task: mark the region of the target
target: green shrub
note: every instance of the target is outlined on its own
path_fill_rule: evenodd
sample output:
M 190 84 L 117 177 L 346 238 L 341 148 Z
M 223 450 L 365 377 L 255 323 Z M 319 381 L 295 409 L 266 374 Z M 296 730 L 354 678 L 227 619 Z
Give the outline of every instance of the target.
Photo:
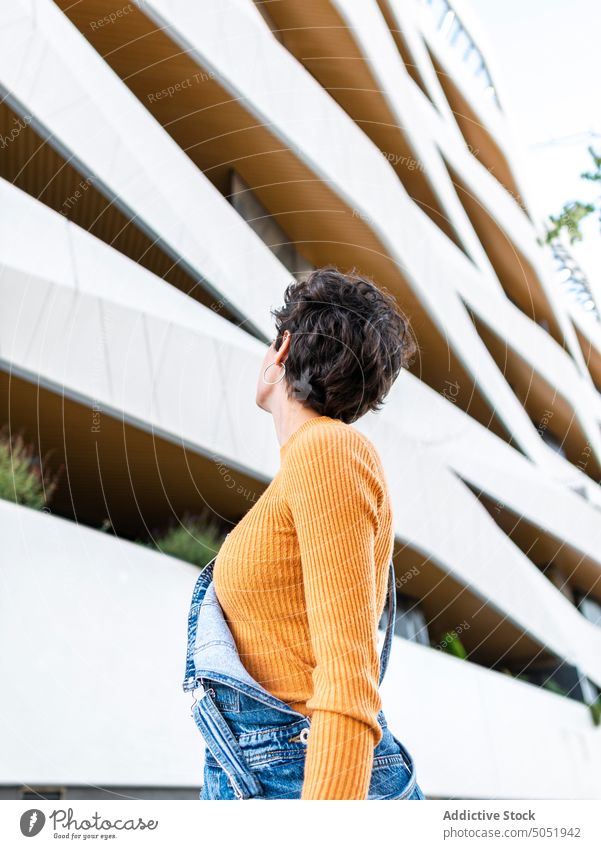
M 567 691 L 551 678 L 549 678 L 543 682 L 541 686 L 549 691 L 561 696 L 567 696 Z
M 47 472 L 42 473 L 42 463 L 31 445 L 27 444 L 21 434 L 10 437 L 7 429 L 3 428 L 0 432 L 0 498 L 36 509 L 40 509 L 48 504 L 57 485 L 58 475 L 51 476 Z
M 598 726 L 601 725 L 601 696 L 598 696 L 596 700 L 589 705 L 589 707 L 594 726 Z
M 193 564 L 202 568 L 210 562 L 218 551 L 224 538 L 217 524 L 202 516 L 192 516 L 188 515 L 183 517 L 180 523 L 172 525 L 167 531 L 160 535 L 155 537 L 151 545 L 161 552 Z
M 461 640 L 455 631 L 449 631 L 444 634 L 440 645 L 442 650 L 460 659 L 467 659 L 467 652 Z

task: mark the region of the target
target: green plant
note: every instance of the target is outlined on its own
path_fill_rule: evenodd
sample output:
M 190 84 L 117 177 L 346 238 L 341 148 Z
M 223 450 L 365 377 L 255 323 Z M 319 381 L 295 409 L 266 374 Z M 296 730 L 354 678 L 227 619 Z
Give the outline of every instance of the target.
M 42 469 L 44 465 L 36 453 L 32 445 L 26 443 L 22 435 L 18 434 L 11 437 L 6 427 L 0 430 L 0 498 L 36 509 L 41 509 L 48 504 L 56 488 L 58 481 L 58 473 L 53 475 Z
M 565 230 L 571 244 L 582 239 L 582 232 L 580 228 L 581 221 L 593 213 L 597 212 L 601 224 L 601 197 L 592 202 L 572 201 L 564 204 L 558 216 L 549 215 L 552 226 L 547 231 L 545 240 L 549 245 L 556 240 Z M 589 146 L 588 151 L 593 163 L 593 170 L 585 172 L 580 175 L 583 180 L 593 183 L 601 183 L 601 154 L 597 153 L 592 146 Z
M 595 701 L 589 704 L 589 707 L 594 725 L 597 726 L 601 725 L 601 695 L 599 695 Z
M 440 644 L 443 650 L 452 655 L 461 659 L 467 659 L 467 652 L 462 642 L 455 631 L 449 631 L 444 634 Z
M 540 686 L 541 688 L 560 696 L 567 697 L 569 693 L 565 689 L 552 678 L 548 677 L 541 683 L 535 680 L 533 681 L 532 676 L 523 672 L 511 673 L 516 680 L 532 684 L 534 686 Z
M 215 556 L 223 540 L 223 535 L 217 523 L 203 516 L 192 516 L 187 514 L 176 524 L 171 525 L 163 534 L 155 536 L 151 545 L 161 552 L 196 565 L 202 568 Z
M 543 682 L 541 686 L 549 691 L 562 696 L 567 696 L 567 691 L 551 678 L 548 678 Z
M 546 241 L 549 245 L 558 238 L 562 231 L 566 230 L 571 244 L 582 239 L 582 233 L 580 229 L 580 222 L 589 215 L 595 211 L 595 206 L 590 203 L 583 203 L 579 201 L 574 201 L 564 204 L 558 216 L 549 215 L 549 218 L 553 226 L 548 229 L 546 236 Z

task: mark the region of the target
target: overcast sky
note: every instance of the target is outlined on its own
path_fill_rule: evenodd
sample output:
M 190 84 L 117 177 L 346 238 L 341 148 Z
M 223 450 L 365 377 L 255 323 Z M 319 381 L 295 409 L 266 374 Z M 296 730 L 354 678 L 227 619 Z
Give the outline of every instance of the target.
M 601 32 L 601 2 L 597 0 L 464 0 L 464 5 L 469 5 L 486 37 L 506 109 L 522 145 L 528 181 L 542 212 L 557 213 L 565 201 L 577 199 L 588 200 L 601 194 L 601 184 L 585 184 L 578 175 L 591 166 L 586 146 L 593 144 L 601 153 L 601 94 L 600 90 Z M 584 227 L 585 239 L 582 247 L 574 247 L 573 253 L 589 277 L 593 279 L 598 301 L 601 290 L 601 236 L 599 223 L 594 215 Z

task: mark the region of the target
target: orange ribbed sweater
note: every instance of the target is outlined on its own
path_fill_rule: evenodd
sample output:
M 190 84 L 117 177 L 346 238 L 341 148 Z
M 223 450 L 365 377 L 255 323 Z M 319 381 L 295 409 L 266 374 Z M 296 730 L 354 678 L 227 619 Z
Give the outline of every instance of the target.
M 377 625 L 385 603 L 389 562 L 393 544 L 392 515 L 384 472 L 376 449 L 362 433 L 342 422 L 322 415 L 306 420 L 280 448 L 281 468 L 262 495 L 227 537 L 216 560 L 214 572 L 215 589 L 245 667 L 268 691 L 312 719 L 308 738 L 302 799 L 366 799 L 373 765 L 373 752 L 383 733 L 376 719 L 382 704 L 378 690 L 379 666 Z

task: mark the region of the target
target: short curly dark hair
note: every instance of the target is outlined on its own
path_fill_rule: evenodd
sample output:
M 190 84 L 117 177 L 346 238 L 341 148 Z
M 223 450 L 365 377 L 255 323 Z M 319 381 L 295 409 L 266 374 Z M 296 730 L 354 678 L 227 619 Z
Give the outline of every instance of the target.
M 402 368 L 409 365 L 417 348 L 408 320 L 401 312 L 393 296 L 365 277 L 353 272 L 346 274 L 333 267 L 323 267 L 312 272 L 308 278 L 290 283 L 285 291 L 283 307 L 272 311 L 276 324 L 276 347 L 280 347 L 284 330 L 291 333 L 290 349 L 286 361 L 285 379 L 288 395 L 302 401 L 320 414 L 352 423 L 369 411 L 380 409 L 386 396 Z

